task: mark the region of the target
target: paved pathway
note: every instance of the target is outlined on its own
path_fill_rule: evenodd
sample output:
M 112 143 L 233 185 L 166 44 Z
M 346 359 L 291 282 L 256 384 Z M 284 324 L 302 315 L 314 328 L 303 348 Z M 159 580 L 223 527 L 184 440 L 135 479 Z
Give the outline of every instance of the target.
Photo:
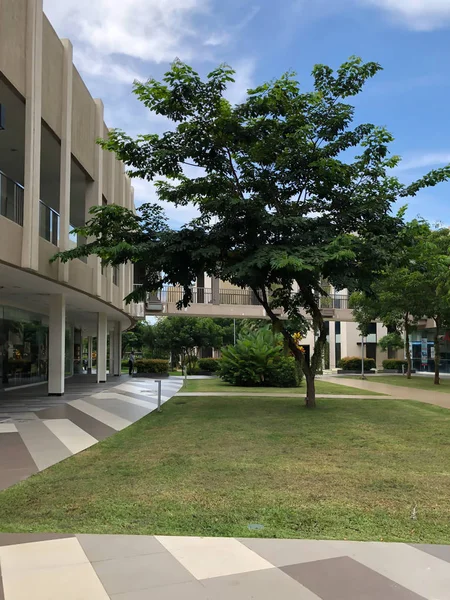
M 130 425 L 157 408 L 157 384 L 149 379 L 112 378 L 105 384 L 98 385 L 86 376 L 81 376 L 68 381 L 66 394 L 61 398 L 49 398 L 46 394 L 46 385 L 3 393 L 0 397 L 0 491 L 23 479 L 93 445 L 99 441 Z M 169 379 L 162 382 L 162 402 L 166 401 L 180 389 L 183 381 Z
M 387 395 L 399 399 L 405 399 L 418 401 L 439 406 L 446 408 L 450 408 L 450 394 L 442 392 L 434 392 L 430 390 L 424 390 L 380 383 L 372 381 L 348 378 L 334 377 L 328 377 L 323 379 L 333 383 L 378 393 Z
M 305 393 L 304 391 L 296 393 L 270 392 L 265 391 L 265 392 L 256 391 L 250 392 L 219 392 L 215 391 L 207 392 L 185 392 L 181 391 L 176 394 L 177 396 L 192 397 L 211 397 L 209 396 L 220 397 L 228 396 L 235 397 L 268 397 L 291 398 L 296 398 L 303 399 Z M 316 398 L 321 398 L 342 399 L 346 398 L 357 399 L 387 399 L 387 395 L 354 395 L 344 394 L 340 395 L 336 394 L 316 394 Z
M 0 534 L 0 599 L 9 600 L 313 600 L 450 600 L 450 547 L 438 546 L 330 541 L 321 541 L 145 536 L 25 534 Z

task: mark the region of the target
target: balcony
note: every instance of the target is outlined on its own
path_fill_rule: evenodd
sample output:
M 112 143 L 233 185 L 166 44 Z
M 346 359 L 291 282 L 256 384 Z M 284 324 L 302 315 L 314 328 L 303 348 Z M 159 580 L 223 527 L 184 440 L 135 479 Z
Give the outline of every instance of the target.
M 24 199 L 24 188 L 19 184 L 0 171 L 0 215 L 16 223 L 21 226 L 23 226 Z
M 59 246 L 59 231 L 60 217 L 59 213 L 40 200 L 39 203 L 39 236 L 56 246 Z

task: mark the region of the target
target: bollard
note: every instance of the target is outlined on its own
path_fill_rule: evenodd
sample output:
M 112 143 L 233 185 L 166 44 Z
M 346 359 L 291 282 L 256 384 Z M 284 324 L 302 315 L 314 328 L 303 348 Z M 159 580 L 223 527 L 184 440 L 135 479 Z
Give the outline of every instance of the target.
M 155 381 L 158 385 L 158 406 L 157 411 L 160 412 L 161 412 L 161 391 L 162 381 L 160 380 L 155 380 Z

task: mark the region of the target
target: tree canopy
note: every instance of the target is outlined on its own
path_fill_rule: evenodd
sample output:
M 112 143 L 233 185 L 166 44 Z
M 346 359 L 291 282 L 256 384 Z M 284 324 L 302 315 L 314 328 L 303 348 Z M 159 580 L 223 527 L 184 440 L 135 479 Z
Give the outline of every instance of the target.
M 139 262 L 145 275 L 142 288 L 128 297 L 127 301 L 143 299 L 145 294 L 168 284 L 184 287 L 183 306 L 190 303 L 192 282 L 203 272 L 241 287 L 250 287 L 284 338 L 295 358 L 301 363 L 307 382 L 307 407 L 315 406 L 314 376 L 320 367 L 327 336 L 319 298 L 328 295 L 323 280 L 337 289 L 368 290 L 395 249 L 404 219 L 392 213 L 393 203 L 450 177 L 450 167 L 433 171 L 415 183 L 404 186 L 390 171 L 401 160 L 388 152 L 393 136 L 385 129 L 369 123 L 353 125 L 355 110 L 349 100 L 362 92 L 365 83 L 381 69 L 379 64 L 352 57 L 334 72 L 329 66 L 317 64 L 312 71 L 312 90 L 304 91 L 291 71 L 250 91 L 243 103 L 233 106 L 226 99 L 226 86 L 233 81 L 234 70 L 222 64 L 203 79 L 189 66 L 176 60 L 160 82 L 154 79 L 134 85 L 135 96 L 150 110 L 171 120 L 175 127 L 162 135 L 142 133 L 135 139 L 116 129 L 101 144 L 127 165 L 131 176 L 156 182 L 158 199 L 179 206 L 194 203 L 200 215 L 178 230 L 170 228 L 159 204 L 145 204 L 137 214 L 118 206 L 94 207 L 91 221 L 77 231 L 92 242 L 54 257 L 64 261 L 96 253 L 107 264 L 117 265 L 127 261 Z M 308 356 L 299 350 L 292 334 L 312 326 L 316 336 L 315 351 Z M 281 321 L 277 309 L 281 307 L 289 320 Z

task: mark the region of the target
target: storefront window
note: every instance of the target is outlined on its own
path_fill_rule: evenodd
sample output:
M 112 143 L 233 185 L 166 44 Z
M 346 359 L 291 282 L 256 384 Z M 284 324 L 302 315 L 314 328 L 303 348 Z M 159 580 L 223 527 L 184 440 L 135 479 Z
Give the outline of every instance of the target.
M 1 351 L 0 370 L 2 385 L 7 386 L 22 385 L 46 380 L 48 376 L 48 326 L 46 317 L 38 314 L 10 307 L 0 307 L 0 347 Z
M 73 375 L 74 357 L 74 334 L 73 327 L 69 325 L 66 325 L 65 340 L 65 375 L 69 376 Z

